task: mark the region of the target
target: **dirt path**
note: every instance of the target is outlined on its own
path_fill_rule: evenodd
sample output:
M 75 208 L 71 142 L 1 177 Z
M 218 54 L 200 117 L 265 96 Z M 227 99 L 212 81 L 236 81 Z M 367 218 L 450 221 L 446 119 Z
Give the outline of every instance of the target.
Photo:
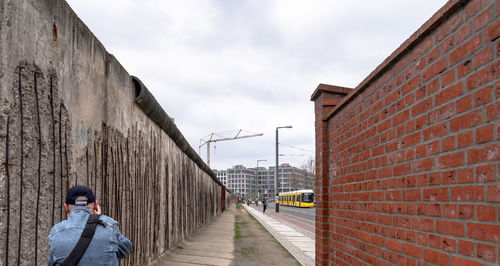
M 234 259 L 231 265 L 300 265 L 267 231 L 264 227 L 263 227 L 244 209 L 239 206 L 236 206 L 235 215 L 235 242 Z

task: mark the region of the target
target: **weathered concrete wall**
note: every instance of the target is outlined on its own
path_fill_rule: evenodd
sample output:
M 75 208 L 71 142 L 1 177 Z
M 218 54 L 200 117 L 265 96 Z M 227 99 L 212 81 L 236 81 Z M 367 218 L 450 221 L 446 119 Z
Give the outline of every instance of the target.
M 66 218 L 62 206 L 67 189 L 76 184 L 88 185 L 94 190 L 104 213 L 119 221 L 121 230 L 136 245 L 133 252 L 123 265 L 143 265 L 174 245 L 222 210 L 221 185 L 212 173 L 193 152 L 173 123 L 160 124 L 152 119 L 135 103 L 137 88 L 127 72 L 112 55 L 108 54 L 102 45 L 63 0 L 0 0 L 0 202 L 1 206 L 0 227 L 0 265 L 29 265 L 44 264 L 48 249 L 47 236 L 52 225 Z M 225 206 L 230 204 L 231 195 L 226 191 Z

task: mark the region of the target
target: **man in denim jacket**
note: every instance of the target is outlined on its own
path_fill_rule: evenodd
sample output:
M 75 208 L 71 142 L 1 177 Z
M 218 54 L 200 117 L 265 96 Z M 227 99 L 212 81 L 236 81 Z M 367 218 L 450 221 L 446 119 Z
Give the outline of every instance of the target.
M 48 237 L 50 250 L 47 259 L 47 265 L 53 265 L 61 264 L 71 252 L 80 238 L 82 232 L 86 225 L 87 220 L 91 214 L 101 214 L 101 209 L 91 189 L 87 187 L 78 185 L 71 188 L 68 192 L 64 206 L 68 219 L 61 222 L 53 226 Z M 119 265 L 118 260 L 127 256 L 130 252 L 132 248 L 132 244 L 129 239 L 122 235 L 118 227 L 118 223 L 108 216 L 101 215 L 99 219 L 103 225 L 98 225 L 91 241 L 86 251 L 77 265 Z

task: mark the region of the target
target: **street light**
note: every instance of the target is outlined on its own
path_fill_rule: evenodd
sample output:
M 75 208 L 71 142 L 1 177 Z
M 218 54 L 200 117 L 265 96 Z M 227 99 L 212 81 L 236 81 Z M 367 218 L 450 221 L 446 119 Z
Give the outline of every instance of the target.
M 258 205 L 259 194 L 258 189 L 258 185 L 259 169 L 259 162 L 264 162 L 268 160 L 257 160 L 257 172 L 255 185 L 255 189 L 256 199 L 257 197 L 256 201 L 256 205 Z
M 278 136 L 278 130 L 281 128 L 292 128 L 291 124 L 290 126 L 288 126 L 276 127 L 276 159 L 275 178 L 275 212 L 279 212 L 279 166 L 279 152 L 278 143 L 279 145 Z

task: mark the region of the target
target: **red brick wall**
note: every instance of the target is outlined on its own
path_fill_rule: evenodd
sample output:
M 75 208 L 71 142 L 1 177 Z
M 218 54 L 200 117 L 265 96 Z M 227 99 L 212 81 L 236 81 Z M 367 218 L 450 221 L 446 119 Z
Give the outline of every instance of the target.
M 441 9 L 357 87 L 345 97 L 349 89 L 321 84 L 312 96 L 316 113 L 316 202 L 316 264 L 347 264 L 407 264 L 478 265 L 499 263 L 500 231 L 500 126 L 500 61 L 500 2 L 488 0 L 467 1 L 451 0 Z

